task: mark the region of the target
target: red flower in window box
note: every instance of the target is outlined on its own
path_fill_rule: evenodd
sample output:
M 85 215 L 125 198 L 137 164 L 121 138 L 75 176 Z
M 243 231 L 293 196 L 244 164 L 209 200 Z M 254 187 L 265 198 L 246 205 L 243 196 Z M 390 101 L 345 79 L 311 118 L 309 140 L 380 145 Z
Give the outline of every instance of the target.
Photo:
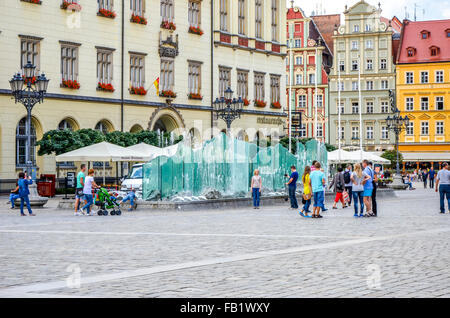
M 101 16 L 114 19 L 116 17 L 116 13 L 113 11 L 105 9 L 101 9 L 98 11 L 98 15 Z
M 250 103 L 250 101 L 248 99 L 244 98 L 243 100 L 243 104 L 244 106 L 248 106 Z
M 42 4 L 42 1 L 38 0 L 21 0 L 23 1 L 35 4 Z
M 203 35 L 204 32 L 198 27 L 196 27 L 190 26 L 188 32 L 191 33 L 199 35 Z
M 36 78 L 35 76 L 31 78 L 31 80 L 28 79 L 24 76 L 22 76 L 23 80 L 24 80 L 24 84 L 27 85 L 30 80 L 31 84 L 35 84 L 36 82 Z
M 255 106 L 258 107 L 264 107 L 266 106 L 266 102 L 261 100 L 255 100 L 254 103 Z
M 276 102 L 271 103 L 271 107 L 274 108 L 280 109 L 281 107 L 280 101 L 279 103 L 278 101 Z
M 133 85 L 130 89 L 130 94 L 139 95 L 145 95 L 147 94 L 147 90 L 143 89 L 145 88 L 141 86 L 142 87 L 133 87 Z
M 61 5 L 61 9 L 67 10 L 80 11 L 81 11 L 82 7 L 77 3 L 72 3 L 71 1 L 67 1 L 65 0 Z
M 164 90 L 160 92 L 159 96 L 162 97 L 176 98 L 177 97 L 176 93 L 172 92 L 174 91 L 168 90 Z
M 161 24 L 161 28 L 162 28 L 174 31 L 176 30 L 176 27 L 174 23 L 172 22 L 167 21 L 163 21 Z
M 103 91 L 110 92 L 114 92 L 115 90 L 112 84 L 108 83 L 109 84 L 99 82 L 98 85 L 97 89 Z
M 188 96 L 189 99 L 196 100 L 202 100 L 203 98 L 204 97 L 200 94 L 190 93 Z
M 62 83 L 62 87 L 65 88 L 74 89 L 78 89 L 80 88 L 80 84 L 75 80 L 63 80 Z
M 131 18 L 131 22 L 132 22 L 140 24 L 147 25 L 147 19 L 144 17 L 132 14 Z

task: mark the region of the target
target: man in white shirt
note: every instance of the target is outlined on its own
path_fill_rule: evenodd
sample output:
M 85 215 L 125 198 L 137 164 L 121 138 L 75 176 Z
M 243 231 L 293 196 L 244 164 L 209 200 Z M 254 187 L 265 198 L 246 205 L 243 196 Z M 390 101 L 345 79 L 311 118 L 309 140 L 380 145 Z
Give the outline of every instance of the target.
M 446 195 L 447 201 L 447 208 L 450 213 L 450 172 L 448 162 L 447 164 L 446 162 L 442 164 L 442 169 L 438 172 L 437 177 L 435 191 L 440 193 L 440 213 L 444 214 L 445 212 L 445 206 L 444 199 Z

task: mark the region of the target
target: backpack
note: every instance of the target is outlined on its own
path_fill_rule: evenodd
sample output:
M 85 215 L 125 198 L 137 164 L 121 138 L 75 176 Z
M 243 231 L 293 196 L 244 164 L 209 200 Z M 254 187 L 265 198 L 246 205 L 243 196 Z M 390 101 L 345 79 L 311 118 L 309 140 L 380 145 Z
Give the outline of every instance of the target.
M 349 171 L 345 171 L 344 174 L 344 181 L 347 185 L 348 184 L 351 182 L 350 172 Z

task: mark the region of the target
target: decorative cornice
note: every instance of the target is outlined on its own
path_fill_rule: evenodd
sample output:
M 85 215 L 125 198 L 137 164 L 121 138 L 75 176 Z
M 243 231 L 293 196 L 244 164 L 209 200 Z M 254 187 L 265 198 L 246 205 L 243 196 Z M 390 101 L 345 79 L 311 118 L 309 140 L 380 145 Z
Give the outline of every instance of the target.
M 112 51 L 112 52 L 116 50 L 115 48 L 111 48 L 100 46 L 96 46 L 94 47 L 98 50 L 111 51 Z
M 63 45 L 77 46 L 78 47 L 82 45 L 81 43 L 72 42 L 70 41 L 59 40 L 59 43 Z
M 128 51 L 129 54 L 136 55 L 146 56 L 149 54 L 140 52 L 132 51 Z
M 43 40 L 45 38 L 30 35 L 26 35 L 18 34 L 19 38 L 24 39 L 39 41 Z

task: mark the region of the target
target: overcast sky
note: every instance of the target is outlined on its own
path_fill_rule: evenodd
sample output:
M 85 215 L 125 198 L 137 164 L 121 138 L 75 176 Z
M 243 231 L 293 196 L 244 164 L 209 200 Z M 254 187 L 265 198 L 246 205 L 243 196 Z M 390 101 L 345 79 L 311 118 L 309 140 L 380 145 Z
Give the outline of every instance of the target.
M 410 20 L 414 20 L 414 6 L 416 3 L 417 7 L 416 12 L 417 20 L 427 20 L 450 19 L 450 0 L 367 0 L 365 1 L 371 4 L 377 6 L 379 2 L 381 3 L 382 15 L 387 18 L 391 18 L 395 15 L 402 21 L 405 17 L 405 6 Z M 348 1 L 344 0 L 317 0 L 311 1 L 295 0 L 294 5 L 302 8 L 306 15 L 310 16 L 312 12 L 317 10 L 316 5 L 319 5 L 319 12 L 326 14 L 334 14 L 343 12 L 346 4 L 350 7 L 360 0 L 352 0 Z M 288 7 L 291 7 L 291 1 L 287 0 Z M 322 9 L 320 8 L 320 4 L 322 4 Z

